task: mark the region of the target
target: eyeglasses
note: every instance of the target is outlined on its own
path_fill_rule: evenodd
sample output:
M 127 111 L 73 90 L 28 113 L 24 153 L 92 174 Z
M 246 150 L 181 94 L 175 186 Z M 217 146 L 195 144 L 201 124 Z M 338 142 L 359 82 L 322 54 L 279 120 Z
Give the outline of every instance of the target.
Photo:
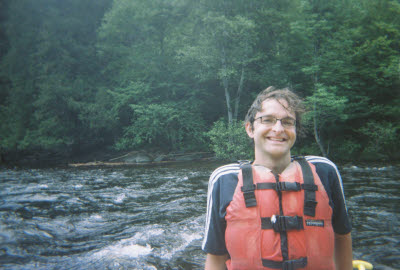
M 276 121 L 280 121 L 282 126 L 285 128 L 291 128 L 295 126 L 296 126 L 296 120 L 290 117 L 286 117 L 281 119 L 275 118 L 277 117 L 266 115 L 268 116 L 261 116 L 255 119 L 254 121 L 260 119 L 261 124 L 265 125 L 269 127 L 275 126 L 274 125 L 278 122 Z

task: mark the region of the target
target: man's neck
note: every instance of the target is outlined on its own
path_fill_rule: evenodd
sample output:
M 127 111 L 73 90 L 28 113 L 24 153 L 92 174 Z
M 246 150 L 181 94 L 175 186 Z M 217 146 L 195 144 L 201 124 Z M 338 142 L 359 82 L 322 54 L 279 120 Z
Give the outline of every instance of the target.
M 270 169 L 273 173 L 280 174 L 290 165 L 291 161 L 291 158 L 289 153 L 287 156 L 279 158 L 280 159 L 274 159 L 270 157 L 268 158 L 255 158 L 254 163 L 255 164 L 261 165 Z

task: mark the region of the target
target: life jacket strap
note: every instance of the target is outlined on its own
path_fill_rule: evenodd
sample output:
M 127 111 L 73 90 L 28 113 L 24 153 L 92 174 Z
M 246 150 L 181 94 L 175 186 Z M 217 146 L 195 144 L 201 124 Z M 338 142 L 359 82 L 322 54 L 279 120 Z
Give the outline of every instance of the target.
M 261 225 L 262 229 L 274 229 L 275 232 L 283 232 L 291 230 L 299 230 L 304 229 L 303 222 L 303 218 L 299 216 L 275 216 L 271 217 L 267 217 L 261 218 Z
M 303 190 L 316 191 L 318 190 L 318 185 L 312 184 L 302 184 L 301 186 Z
M 246 163 L 241 166 L 243 182 L 243 185 L 241 189 L 243 193 L 244 198 L 246 207 L 253 207 L 257 205 L 257 203 L 254 190 L 255 191 L 256 187 L 254 184 L 253 179 L 252 168 L 251 164 L 247 163 Z
M 275 261 L 264 259 L 262 259 L 262 263 L 264 267 L 266 267 L 274 269 L 293 270 L 300 268 L 303 268 L 307 266 L 307 257 L 302 257 L 302 258 L 291 260 L 282 261 L 282 262 Z
M 301 184 L 298 182 L 280 182 L 276 183 L 257 183 L 256 188 L 257 189 L 272 189 L 278 191 L 294 191 L 307 190 L 314 191 L 318 190 L 318 186 L 313 184 Z
M 315 211 L 317 203 L 316 198 L 315 190 L 311 187 L 315 186 L 313 174 L 311 168 L 309 164 L 304 157 L 296 157 L 295 160 L 297 160 L 301 167 L 303 176 L 304 185 L 310 188 L 311 189 L 305 189 L 304 196 L 304 213 L 305 215 L 314 217 L 315 215 Z
M 300 189 L 304 189 L 304 215 L 315 217 L 315 210 L 317 203 L 315 193 L 318 189 L 318 186 L 314 184 L 314 179 L 312 171 L 310 166 L 304 157 L 295 157 L 294 159 L 298 161 L 302 169 L 303 177 L 304 184 L 300 184 L 296 182 L 289 182 L 267 183 L 259 183 L 258 182 L 256 186 L 253 181 L 252 167 L 250 163 L 245 163 L 241 164 L 242 175 L 243 179 L 243 185 L 241 189 L 243 193 L 244 198 L 246 207 L 253 207 L 257 205 L 255 194 L 255 189 L 274 189 L 278 191 L 299 191 Z
M 299 191 L 301 190 L 301 186 L 300 183 L 296 182 L 280 182 L 276 183 L 257 183 L 257 189 L 272 189 L 278 191 Z

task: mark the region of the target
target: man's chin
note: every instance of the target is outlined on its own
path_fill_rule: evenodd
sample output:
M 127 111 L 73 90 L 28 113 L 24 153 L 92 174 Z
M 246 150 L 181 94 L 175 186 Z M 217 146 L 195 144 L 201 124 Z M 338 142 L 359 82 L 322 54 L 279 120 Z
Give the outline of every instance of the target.
M 265 151 L 265 154 L 270 157 L 274 159 L 278 159 L 285 158 L 288 156 L 290 157 L 290 149 L 288 149 L 285 147 L 274 147 L 274 149 L 269 149 Z

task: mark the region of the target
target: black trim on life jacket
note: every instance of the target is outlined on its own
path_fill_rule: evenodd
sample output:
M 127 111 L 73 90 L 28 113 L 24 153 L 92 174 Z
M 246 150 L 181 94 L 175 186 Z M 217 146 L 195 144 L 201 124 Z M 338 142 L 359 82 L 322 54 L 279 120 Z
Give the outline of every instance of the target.
M 311 168 L 305 158 L 301 156 L 297 157 L 293 157 L 293 160 L 297 160 L 300 165 L 302 170 L 304 185 L 297 182 L 279 182 L 279 180 L 274 183 L 257 183 L 257 185 L 254 185 L 252 173 L 252 165 L 249 163 L 243 163 L 241 166 L 243 178 L 243 186 L 241 189 L 243 193 L 245 201 L 246 207 L 253 207 L 257 205 L 257 203 L 254 190 L 259 189 L 273 189 L 279 192 L 282 191 L 298 191 L 302 189 L 305 190 L 304 195 L 304 215 L 315 217 L 315 209 L 317 204 L 316 199 L 315 193 L 318 189 L 318 186 L 314 184 L 314 179 Z
M 306 189 L 304 193 L 304 213 L 305 215 L 314 217 L 315 215 L 315 211 L 317 203 L 316 199 L 315 190 L 312 190 Z M 310 186 L 315 186 L 313 174 L 310 166 L 304 157 L 296 157 L 295 160 L 298 161 L 302 169 L 303 179 L 305 185 Z
M 297 191 L 304 190 L 304 214 L 308 216 L 315 216 L 316 200 L 315 192 L 319 188 L 315 184 L 313 174 L 310 166 L 304 157 L 295 157 L 293 159 L 299 162 L 302 171 L 304 185 L 297 182 L 280 182 L 278 174 L 273 173 L 276 181 L 276 183 L 260 183 L 254 184 L 251 164 L 247 163 L 241 165 L 243 182 L 242 190 L 246 207 L 253 207 L 257 205 L 255 194 L 255 189 L 272 189 L 276 190 L 279 200 L 279 215 L 274 217 L 261 217 L 262 229 L 273 229 L 280 234 L 281 244 L 282 262 L 278 262 L 264 259 L 262 259 L 263 266 L 275 269 L 292 270 L 299 268 L 304 268 L 307 264 L 307 257 L 294 260 L 289 260 L 289 256 L 287 230 L 299 230 L 304 229 L 303 224 L 303 218 L 298 216 L 291 217 L 289 216 L 284 216 L 282 204 L 282 191 Z
M 287 232 L 281 230 L 280 232 L 279 230 L 281 242 L 281 250 L 283 261 L 287 261 L 289 259 L 288 250 L 288 241 Z M 282 191 L 278 190 L 277 191 L 277 192 L 279 200 L 279 206 L 280 216 L 284 216 L 283 210 L 282 197 Z M 274 173 L 273 174 L 274 175 L 277 185 L 279 182 L 279 175 Z
M 255 196 L 255 192 L 256 186 L 254 185 L 252 171 L 252 165 L 248 163 L 245 163 L 241 165 L 241 166 L 243 182 L 243 185 L 241 189 L 243 193 L 244 198 L 246 207 L 253 207 L 257 205 L 256 197 Z
M 261 223 L 262 229 L 274 229 L 275 232 L 282 232 L 292 230 L 299 230 L 304 229 L 303 222 L 303 218 L 299 216 L 276 216 L 272 217 L 265 217 L 261 218 Z
M 300 268 L 304 268 L 307 264 L 307 257 L 303 257 L 301 258 L 292 260 L 288 260 L 280 262 L 264 259 L 262 259 L 262 263 L 264 267 L 272 268 L 274 269 L 293 270 Z
M 301 186 L 300 183 L 296 182 L 280 182 L 276 183 L 257 183 L 257 189 L 273 189 L 277 191 L 299 191 L 301 190 Z
M 316 191 L 318 190 L 318 186 L 314 184 L 301 184 L 298 182 L 279 182 L 277 183 L 257 183 L 256 185 L 256 189 L 272 189 L 278 191 L 299 191 L 303 189 L 304 190 Z

